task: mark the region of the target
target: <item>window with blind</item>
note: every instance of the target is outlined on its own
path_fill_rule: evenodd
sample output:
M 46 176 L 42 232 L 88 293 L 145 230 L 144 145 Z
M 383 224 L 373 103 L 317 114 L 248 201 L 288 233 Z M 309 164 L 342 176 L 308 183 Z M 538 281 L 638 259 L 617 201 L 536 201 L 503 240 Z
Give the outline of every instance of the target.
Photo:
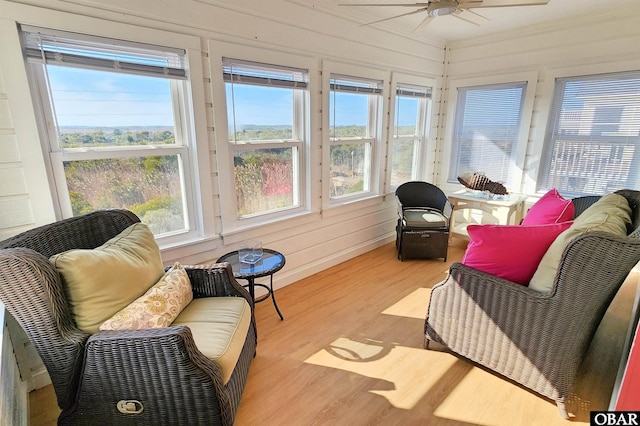
M 556 188 L 568 196 L 601 195 L 625 188 L 639 189 L 640 185 L 640 71 L 556 79 L 553 102 L 546 135 L 538 182 L 538 191 Z
M 391 170 L 390 185 L 393 190 L 401 184 L 405 182 L 418 179 L 420 153 L 424 145 L 427 136 L 428 124 L 431 108 L 432 88 L 422 86 L 398 83 L 396 87 L 394 116 L 393 121 L 393 130 L 390 153 L 391 157 Z
M 233 181 L 235 185 L 237 219 L 267 214 L 283 214 L 293 209 L 303 207 L 305 181 L 306 147 L 309 72 L 307 70 L 227 58 L 223 58 L 223 71 L 226 93 L 229 144 L 233 159 Z
M 160 237 L 181 234 L 191 230 L 195 216 L 191 185 L 190 136 L 183 119 L 191 116 L 188 99 L 188 74 L 185 50 L 23 26 L 21 34 L 29 71 L 41 112 L 40 123 L 46 137 L 45 150 L 50 158 L 60 206 L 65 218 L 104 208 L 120 208 L 132 210 Z
M 373 187 L 374 151 L 379 149 L 380 134 L 378 129 L 382 104 L 382 81 L 350 76 L 331 74 L 330 78 L 329 113 L 329 151 L 330 198 L 337 201 L 365 196 L 371 193 Z
M 449 182 L 457 182 L 457 177 L 478 173 L 483 173 L 493 181 L 504 183 L 507 188 L 518 183 L 513 180 L 522 113 L 527 83 L 523 82 L 510 83 L 458 88 L 453 135 L 453 146 Z

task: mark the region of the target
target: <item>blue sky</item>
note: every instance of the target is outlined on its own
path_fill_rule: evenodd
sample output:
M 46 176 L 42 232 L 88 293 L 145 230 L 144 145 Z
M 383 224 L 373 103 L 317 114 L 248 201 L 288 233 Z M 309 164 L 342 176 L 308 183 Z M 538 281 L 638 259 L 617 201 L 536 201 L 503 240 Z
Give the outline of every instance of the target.
M 144 77 L 132 75 L 66 67 L 48 66 L 48 72 L 54 100 L 58 126 L 89 126 L 102 127 L 125 126 L 174 126 L 169 83 L 166 79 Z
M 238 127 L 245 124 L 269 125 L 286 124 L 291 124 L 293 112 L 292 91 L 258 86 L 234 85 L 226 84 L 227 99 L 232 99 L 232 89 L 235 105 L 229 102 L 227 112 L 230 119 L 235 112 Z M 335 97 L 335 116 L 334 112 L 334 102 L 331 102 L 330 117 L 330 123 L 339 126 L 357 125 L 362 126 L 366 125 L 368 120 L 367 99 L 366 95 L 336 92 Z M 399 125 L 415 125 L 417 112 L 417 99 L 400 98 L 400 108 Z M 229 119 L 229 126 L 233 121 Z
M 113 127 L 118 126 L 173 126 L 173 117 L 169 82 L 164 79 L 49 65 L 48 76 L 51 85 L 58 125 L 62 127 L 71 126 Z M 292 91 L 258 86 L 234 85 L 235 111 L 238 126 L 247 124 L 264 125 L 291 125 L 292 117 Z M 367 120 L 366 96 L 342 93 L 336 93 L 336 125 L 366 125 Z M 400 107 L 401 116 L 398 125 L 411 125 L 415 123 L 415 107 L 412 100 L 402 99 Z M 227 97 L 231 98 L 231 86 L 227 84 Z M 229 110 L 233 106 L 229 102 Z

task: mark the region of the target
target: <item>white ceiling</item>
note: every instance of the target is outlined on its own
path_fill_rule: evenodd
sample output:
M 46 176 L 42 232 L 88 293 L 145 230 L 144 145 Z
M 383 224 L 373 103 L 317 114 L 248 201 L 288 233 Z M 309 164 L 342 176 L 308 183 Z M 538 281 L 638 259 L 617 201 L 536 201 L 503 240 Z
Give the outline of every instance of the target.
M 445 41 L 457 40 L 485 36 L 495 33 L 551 23 L 589 15 L 607 15 L 625 13 L 632 13 L 640 18 L 640 0 L 549 0 L 548 4 L 544 5 L 472 9 L 472 13 L 465 11 L 460 16 L 467 16 L 475 21 L 482 22 L 481 25 L 472 24 L 452 15 L 433 18 L 428 24 L 418 28 L 426 16 L 426 12 L 401 17 L 370 25 L 374 27 L 388 30 L 422 39 L 436 38 Z M 344 7 L 339 4 L 378 3 L 413 3 L 413 1 L 399 0 L 294 0 L 294 2 L 308 6 L 313 9 L 345 18 L 366 26 L 371 22 L 410 12 L 421 6 L 412 7 L 392 6 L 388 7 L 370 6 Z

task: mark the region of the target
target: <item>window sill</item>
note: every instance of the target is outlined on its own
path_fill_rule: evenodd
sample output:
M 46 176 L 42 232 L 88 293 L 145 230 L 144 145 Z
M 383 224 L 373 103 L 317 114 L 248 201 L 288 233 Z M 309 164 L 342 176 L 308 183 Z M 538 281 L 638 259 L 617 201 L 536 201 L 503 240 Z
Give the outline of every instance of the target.
M 305 210 L 283 217 L 279 217 L 268 219 L 258 222 L 247 222 L 243 223 L 241 220 L 236 221 L 229 227 L 221 235 L 224 240 L 225 245 L 235 244 L 243 241 L 249 238 L 253 238 L 257 235 L 275 232 L 281 229 L 288 229 L 295 226 L 301 226 L 312 222 L 317 218 L 318 211 L 309 211 Z
M 217 235 L 206 237 L 194 237 L 176 242 L 166 243 L 159 243 L 163 261 L 166 265 L 171 264 L 177 261 L 184 263 L 198 263 L 211 260 L 208 253 L 218 248 L 221 244 L 221 236 Z
M 322 218 L 328 218 L 333 217 L 338 215 L 350 213 L 364 208 L 378 205 L 387 200 L 387 195 L 383 194 L 377 194 L 364 198 L 360 198 L 353 200 L 346 201 L 340 204 L 332 205 L 322 211 Z

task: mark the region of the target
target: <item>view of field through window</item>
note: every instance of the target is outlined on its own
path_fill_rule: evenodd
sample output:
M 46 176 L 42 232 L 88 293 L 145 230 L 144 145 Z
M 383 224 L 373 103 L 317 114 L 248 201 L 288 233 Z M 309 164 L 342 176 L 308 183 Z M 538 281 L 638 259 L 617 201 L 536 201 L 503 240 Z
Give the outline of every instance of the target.
M 63 163 L 72 210 L 74 216 L 105 208 L 119 208 L 131 210 L 157 234 L 184 228 L 184 216 L 179 163 L 180 159 L 178 155 L 96 159 L 69 161 Z M 63 148 L 79 148 L 88 146 L 103 147 L 111 145 L 149 144 L 174 144 L 174 131 L 154 127 L 147 130 L 124 130 L 117 128 L 60 129 L 60 139 Z
M 235 186 L 236 214 L 239 218 L 272 212 L 296 206 L 297 198 L 295 193 L 297 184 L 293 179 L 296 175 L 295 164 L 299 163 L 299 146 L 301 141 L 295 137 L 302 132 L 294 128 L 295 89 L 275 87 L 247 84 L 226 83 L 228 131 L 229 140 L 233 153 L 233 174 Z M 271 147 L 263 147 L 266 142 Z
M 57 143 L 65 154 L 63 165 L 72 213 L 77 215 L 104 208 L 121 208 L 133 211 L 158 234 L 185 229 L 184 193 L 181 164 L 185 159 L 182 154 L 154 155 L 152 147 L 174 147 L 182 145 L 177 139 L 170 79 L 53 65 L 49 64 L 46 69 L 54 116 L 57 123 Z M 233 160 L 237 214 L 242 217 L 288 208 L 299 204 L 296 178 L 300 161 L 301 131 L 295 128 L 295 89 L 226 83 L 227 97 L 234 100 L 229 106 L 229 140 L 234 145 Z M 367 191 L 365 179 L 370 167 L 371 145 L 360 140 L 368 137 L 368 95 L 338 93 L 334 100 L 338 100 L 337 112 L 332 119 L 331 138 L 342 141 L 330 147 L 330 171 L 333 184 L 332 197 Z M 414 159 L 414 143 L 401 141 L 392 147 L 393 169 L 398 181 L 409 179 Z M 396 120 L 394 128 L 396 135 L 410 136 L 416 132 L 416 106 L 403 107 L 403 116 Z M 106 156 L 98 153 L 107 151 L 113 153 Z
M 59 146 L 66 155 L 63 165 L 71 208 L 74 216 L 104 208 L 119 208 L 131 210 L 157 234 L 185 229 L 184 197 L 181 176 L 181 155 L 156 155 L 148 147 L 176 146 L 176 140 L 170 82 L 165 79 L 94 70 L 47 65 L 48 80 L 57 124 Z
M 330 94 L 329 129 L 331 142 L 329 171 L 330 177 L 330 197 L 335 198 L 342 197 L 369 191 L 370 177 L 372 144 L 376 135 L 374 134 L 375 130 L 369 127 L 371 120 L 370 102 L 379 96 L 366 93 L 359 93 L 343 92 L 338 89 L 333 89 Z M 336 79 L 332 82 L 337 84 L 341 83 L 357 85 L 357 83 Z
M 124 208 L 132 211 L 148 224 L 153 232 L 156 234 L 184 228 L 184 224 L 181 191 L 181 182 L 179 177 L 178 156 L 155 156 L 120 159 L 101 159 L 63 162 L 74 216 L 105 208 Z
M 418 178 L 417 173 L 419 153 L 419 145 L 425 135 L 424 124 L 420 126 L 421 118 L 426 122 L 426 117 L 420 117 L 420 113 L 427 114 L 428 110 L 426 105 L 421 109 L 421 102 L 427 103 L 427 98 L 410 97 L 397 95 L 395 106 L 395 117 L 393 129 L 393 134 L 391 138 L 391 148 L 390 152 L 391 160 L 391 178 L 390 183 L 392 188 L 396 188 L 403 183 Z

